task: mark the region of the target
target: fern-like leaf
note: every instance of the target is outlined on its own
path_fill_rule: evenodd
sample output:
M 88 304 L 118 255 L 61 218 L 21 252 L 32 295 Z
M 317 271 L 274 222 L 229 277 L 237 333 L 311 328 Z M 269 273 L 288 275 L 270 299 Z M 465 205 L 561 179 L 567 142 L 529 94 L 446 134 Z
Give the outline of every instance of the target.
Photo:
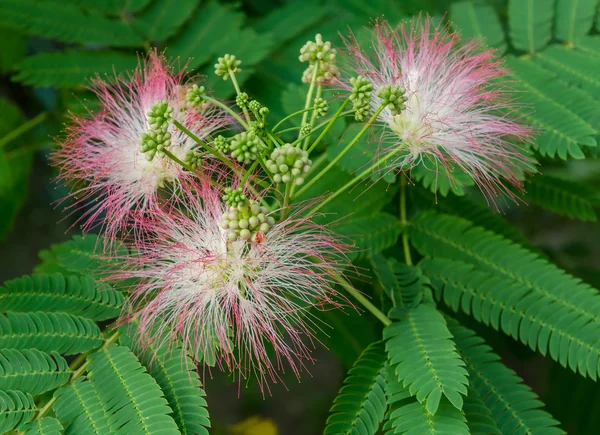
M 75 354 L 88 351 L 100 346 L 103 341 L 102 335 L 98 327 L 92 320 L 64 313 L 46 313 L 42 312 L 26 313 L 9 313 L 0 316 L 0 348 L 9 348 L 20 349 L 35 348 L 39 350 L 48 352 L 55 351 L 62 354 Z
M 128 348 L 120 346 L 113 346 L 90 355 L 90 363 L 88 367 L 88 376 L 99 396 L 104 408 L 105 412 L 109 414 L 109 423 L 112 434 L 118 435 L 131 434 L 148 435 L 162 433 L 178 433 L 177 425 L 170 415 L 172 412 L 155 380 L 146 371 Z
M 468 387 L 468 394 L 466 398 L 463 410 L 466 418 L 469 429 L 471 435 L 502 435 L 502 433 L 499 429 L 497 424 L 492 415 L 491 410 L 487 407 L 478 391 L 471 385 Z
M 478 294 L 495 289 L 503 294 L 491 316 L 492 324 L 497 326 L 499 321 L 510 330 L 509 334 L 538 349 L 544 355 L 549 352 L 552 358 L 596 379 L 600 354 L 600 296 L 597 291 L 536 255 L 492 233 L 471 225 L 468 221 L 456 217 L 428 212 L 419 215 L 411 221 L 410 235 L 414 245 L 424 256 L 449 259 L 468 263 L 489 276 L 488 282 Z M 499 314 L 503 305 L 518 307 L 528 314 L 526 322 L 520 323 L 518 313 L 506 309 L 500 320 Z M 491 309 L 489 302 L 483 305 L 486 311 Z M 427 274 L 431 278 L 431 270 Z
M 595 57 L 600 57 L 600 37 L 596 35 L 592 36 L 588 36 L 583 38 L 577 43 L 576 47 L 577 51 L 579 51 Z
M 559 77 L 567 82 L 580 87 L 596 99 L 600 101 L 600 79 L 597 72 L 600 68 L 600 58 L 588 56 L 587 54 L 579 51 L 558 45 L 552 45 L 545 50 L 537 54 L 534 59 L 535 62 L 553 72 Z
M 594 197 L 593 192 L 586 186 L 578 183 L 549 176 L 536 176 L 526 184 L 527 193 L 526 198 L 529 202 L 551 211 L 559 215 L 586 221 L 597 222 L 597 216 L 594 208 L 600 205 Z
M 458 350 L 466 365 L 473 387 L 479 394 L 490 411 L 499 428 L 503 434 L 527 433 L 532 434 L 557 435 L 566 433 L 560 429 L 555 427 L 558 423 L 551 415 L 541 409 L 544 405 L 528 386 L 524 385 L 519 377 L 502 363 L 500 359 L 484 341 L 470 330 L 460 325 L 452 319 L 448 319 L 449 328 L 455 339 Z
M 344 382 L 344 386 L 340 390 L 331 409 L 331 415 L 327 421 L 327 426 L 324 435 L 375 435 L 383 419 L 386 408 L 385 383 L 383 373 L 387 360 L 383 343 L 374 343 L 367 348 L 355 363 Z
M 59 2 L 43 0 L 3 0 L 0 4 L 0 24 L 27 34 L 56 39 L 66 42 L 93 43 L 104 45 L 132 47 L 141 46 L 143 42 L 140 36 L 124 21 L 108 19 L 91 11 L 86 13 L 75 6 Z
M 289 2 L 275 9 L 268 15 L 257 23 L 256 29 L 261 32 L 270 32 L 277 36 L 277 40 L 278 44 L 282 44 L 315 25 L 324 19 L 328 12 L 327 7 L 319 2 L 312 0 L 306 0 L 302 2 Z
M 579 40 L 588 33 L 592 26 L 596 12 L 597 0 L 556 0 L 556 12 L 554 33 L 556 38 L 562 41 L 573 43 Z
M 456 28 L 461 32 L 461 36 L 467 38 L 472 38 L 485 39 L 487 44 L 491 47 L 497 48 L 499 53 L 503 53 L 506 49 L 505 35 L 499 18 L 492 6 L 471 0 L 452 3 L 450 10 L 450 18 Z
M 122 335 L 121 343 L 126 344 L 132 350 L 161 388 L 169 405 L 173 412 L 173 417 L 182 435 L 208 435 L 208 430 L 210 423 L 205 394 L 194 363 L 180 346 L 166 345 L 157 348 L 152 345 L 143 348 L 134 340 L 127 335 Z
M 0 433 L 5 433 L 15 428 L 30 420 L 35 414 L 36 408 L 32 395 L 17 391 L 10 390 L 8 391 L 0 391 Z
M 347 241 L 352 243 L 352 251 L 349 256 L 353 259 L 367 258 L 372 256 L 395 244 L 402 230 L 399 220 L 393 215 L 386 213 L 379 213 L 372 216 L 358 218 L 354 218 L 350 221 L 339 225 L 333 226 L 332 230 L 336 233 L 343 236 Z
M 175 34 L 180 27 L 193 13 L 200 0 L 155 0 L 133 21 L 134 26 L 150 41 L 159 41 L 164 40 Z
M 118 316 L 124 299 L 122 293 L 103 283 L 97 283 L 91 277 L 64 276 L 60 274 L 47 275 L 41 274 L 35 274 L 5 282 L 4 287 L 0 287 L 0 304 L 3 310 L 15 312 L 32 312 L 36 311 L 53 312 L 65 312 L 70 314 L 83 316 L 95 320 L 107 320 Z
M 552 29 L 554 9 L 554 0 L 509 0 L 508 8 L 510 37 L 512 41 L 512 45 L 517 49 L 533 53 L 545 47 L 552 38 Z
M 386 258 L 381 254 L 376 254 L 371 259 L 373 269 L 378 279 L 386 294 L 392 301 L 394 306 L 411 308 L 417 306 L 423 299 L 424 291 L 423 286 L 430 282 L 421 272 L 420 268 L 403 264 L 394 258 Z
M 536 139 L 536 145 L 542 155 L 553 157 L 557 155 L 562 159 L 566 159 L 569 154 L 572 158 L 582 159 L 586 157 L 580 146 L 597 147 L 595 137 L 597 130 L 573 111 L 565 104 L 565 100 L 569 100 L 572 88 L 535 64 L 509 55 L 507 61 L 517 81 L 514 85 L 515 89 L 526 92 L 528 99 L 534 103 L 535 113 L 525 108 L 519 109 L 520 113 L 534 124 L 543 129 L 541 134 Z M 597 104 L 593 104 L 594 109 L 598 111 Z
M 422 304 L 414 308 L 394 308 L 389 315 L 395 321 L 384 329 L 384 335 L 390 363 L 394 367 L 398 379 L 408 388 L 411 395 L 416 395 L 418 402 L 425 403 L 428 412 L 435 414 L 444 395 L 458 410 L 462 409 L 463 403 L 462 396 L 467 394 L 467 388 L 468 382 L 463 363 L 458 355 L 442 314 L 432 304 Z
M 33 422 L 31 422 L 26 424 L 21 427 L 21 430 L 24 431 L 24 435 L 62 435 L 64 429 L 58 420 L 52 417 L 45 417 L 41 419 Z
M 77 381 L 58 390 L 54 394 L 56 400 L 53 406 L 54 411 L 58 420 L 65 428 L 65 435 L 100 435 L 112 433 L 109 428 L 108 417 L 104 410 L 98 394 L 89 381 L 80 378 Z
M 386 435 L 419 435 L 423 434 L 436 435 L 469 435 L 469 430 L 463 412 L 451 405 L 446 399 L 442 399 L 439 408 L 435 414 L 430 413 L 424 404 L 420 403 L 396 377 L 392 367 L 386 367 L 385 373 L 386 391 L 389 407 L 386 413 L 386 421 L 383 428 Z
M 71 373 L 65 359 L 56 353 L 49 354 L 35 349 L 26 349 L 22 350 L 10 349 L 2 349 L 0 352 L 0 390 L 17 390 L 35 395 L 54 389 L 64 384 L 69 380 Z
M 116 52 L 96 52 L 85 50 L 72 49 L 60 52 L 43 53 L 27 57 L 18 67 L 18 73 L 13 76 L 13 80 L 29 85 L 40 87 L 46 86 L 65 87 L 73 87 L 86 84 L 87 80 L 98 75 L 105 75 L 109 76 L 134 69 L 138 63 L 138 58 L 134 55 L 129 55 Z

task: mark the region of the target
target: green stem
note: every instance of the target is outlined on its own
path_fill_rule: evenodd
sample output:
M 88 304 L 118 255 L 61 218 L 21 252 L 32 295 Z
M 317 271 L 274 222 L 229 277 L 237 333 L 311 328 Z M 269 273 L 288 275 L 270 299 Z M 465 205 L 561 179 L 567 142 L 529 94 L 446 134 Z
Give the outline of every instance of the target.
M 219 107 L 228 113 L 238 121 L 243 127 L 247 129 L 248 128 L 248 124 L 235 112 L 229 107 L 221 102 L 208 96 L 203 94 L 202 96 L 201 94 L 202 99 Z
M 409 237 L 407 231 L 407 227 L 408 223 L 406 209 L 406 179 L 403 175 L 400 181 L 400 216 L 403 229 L 402 238 L 403 247 L 405 259 L 406 264 L 410 266 L 413 264 L 410 249 L 409 241 Z
M 305 110 L 309 108 L 311 104 L 312 99 L 312 95 L 314 91 L 315 84 L 319 69 L 319 61 L 316 61 L 314 67 L 313 75 L 311 79 L 310 85 L 307 94 L 304 108 Z M 302 122 L 301 120 L 301 126 L 306 123 L 308 115 L 308 111 L 303 113 Z
M 235 170 L 234 164 L 225 157 L 218 151 L 210 146 L 205 142 L 199 138 L 193 133 L 178 121 L 172 118 L 172 123 L 180 130 L 193 140 L 204 148 L 216 157 L 222 162 L 230 168 Z M 182 166 L 189 168 L 186 164 L 182 162 Z M 165 149 L 165 154 L 167 152 Z
M 312 108 L 304 109 L 300 110 L 289 115 L 283 118 L 273 127 L 271 131 L 274 133 L 284 122 L 300 114 L 314 110 L 314 107 L 310 107 Z
M 238 96 L 241 94 L 241 90 L 238 83 L 234 73 L 230 68 L 229 71 L 229 75 L 234 86 L 236 93 Z M 248 125 L 250 125 L 251 121 L 249 113 L 246 107 L 242 107 L 243 112 Z
M 303 148 L 305 151 L 308 147 L 308 145 L 312 131 L 312 129 L 315 123 L 317 115 L 317 111 L 313 111 L 310 122 L 310 132 L 306 137 L 304 140 Z M 316 99 L 320 98 L 322 90 L 322 86 L 318 84 L 317 89 L 317 91 L 315 99 Z
M 104 344 L 99 349 L 83 354 L 84 356 L 85 362 L 74 372 L 71 375 L 68 385 L 71 385 L 85 372 L 90 362 L 90 360 L 86 358 L 93 352 L 101 352 L 108 348 L 112 344 L 118 339 L 120 335 L 119 330 L 105 340 Z M 53 396 L 38 413 L 34 421 L 39 421 L 49 410 L 57 400 L 57 396 Z M 81 356 L 74 361 L 72 365 L 77 361 L 81 360 Z
M 169 151 L 165 149 L 163 149 L 164 154 L 172 160 L 184 168 L 193 173 L 196 173 L 196 170 L 192 167 L 186 163 L 181 160 L 176 156 Z
M 260 163 L 258 159 L 254 161 L 250 167 L 246 172 L 243 177 L 240 184 L 243 187 L 251 174 L 255 169 L 258 165 Z
M 329 171 L 340 160 L 358 141 L 375 121 L 381 112 L 385 107 L 383 104 L 373 115 L 358 133 L 338 155 L 318 174 L 316 176 L 312 177 L 310 181 L 304 185 L 302 189 L 298 191 L 296 195 L 299 196 L 307 190 Z
M 315 213 L 326 205 L 335 198 L 348 189 L 364 178 L 369 175 L 379 166 L 395 155 L 399 153 L 403 148 L 399 147 L 385 156 L 380 159 L 355 177 L 344 185 L 331 195 L 321 202 L 307 214 L 309 216 Z M 302 190 L 298 192 L 298 196 L 304 192 Z
M 326 127 L 317 138 L 313 144 L 308 149 L 309 155 L 313 151 L 323 138 L 329 131 L 332 127 L 335 122 L 340 116 L 345 107 L 349 104 L 350 101 L 348 97 L 341 105 L 338 109 L 334 115 L 328 122 Z
M 346 280 L 338 274 L 334 272 L 331 275 L 336 282 L 358 301 L 361 305 L 375 316 L 379 320 L 386 326 L 390 325 L 392 323 L 390 319 L 383 313 L 363 295 L 359 292 Z
M 46 119 L 47 114 L 46 112 L 42 112 L 35 117 L 29 120 L 10 132 L 0 139 L 0 149 L 6 145 L 11 141 L 17 138 L 31 129 Z

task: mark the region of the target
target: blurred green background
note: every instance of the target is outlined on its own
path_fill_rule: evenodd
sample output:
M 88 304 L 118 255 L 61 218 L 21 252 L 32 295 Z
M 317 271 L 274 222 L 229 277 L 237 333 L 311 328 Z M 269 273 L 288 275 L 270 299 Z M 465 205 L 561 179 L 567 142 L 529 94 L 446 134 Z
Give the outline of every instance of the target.
M 465 36 L 488 36 L 488 43 L 502 50 L 513 50 L 504 39 L 494 37 L 504 33 L 507 4 L 502 0 L 454 2 L 438 0 L 370 0 L 300 1 L 250 0 L 239 2 L 192 0 L 0 0 L 0 216 L 0 277 L 3 281 L 31 272 L 38 261 L 38 251 L 78 233 L 73 216 L 64 215 L 58 202 L 68 191 L 53 181 L 57 171 L 49 166 L 48 159 L 70 112 L 79 113 L 94 107 L 94 98 L 84 87 L 93 74 L 109 75 L 133 69 L 147 48 L 156 47 L 204 76 L 219 97 L 231 96 L 230 84 L 211 74 L 217 56 L 230 52 L 244 61 L 240 79 L 247 91 L 269 107 L 274 118 L 289 109 L 304 93 L 300 79 L 304 66 L 297 61 L 300 47 L 317 32 L 338 45 L 349 26 L 356 31 L 381 16 L 393 23 L 424 11 L 440 19 L 452 19 Z M 298 383 L 292 374 L 284 375 L 285 385 L 274 385 L 265 398 L 254 388 L 248 388 L 215 370 L 203 372 L 215 433 L 246 433 L 317 434 L 323 427 L 332 401 L 351 362 L 375 336 L 379 326 L 348 308 L 344 314 L 326 314 L 326 322 L 333 327 L 325 347 L 317 343 L 316 362 Z M 539 395 L 570 434 L 596 434 L 600 432 L 600 389 L 597 383 L 571 373 L 551 361 L 533 353 L 520 344 L 474 323 L 470 324 Z M 600 289 L 600 233 L 597 222 L 580 222 L 546 212 L 533 206 L 522 205 L 508 209 L 506 215 L 548 259 Z M 584 182 L 597 197 L 600 190 L 600 161 L 593 159 L 577 161 L 543 160 L 545 173 Z M 472 26 L 480 21 L 466 16 L 471 11 L 481 11 L 482 6 L 495 17 L 490 26 Z M 337 330 L 336 316 L 350 316 L 355 326 L 353 330 Z M 252 417 L 264 417 L 271 421 L 245 420 Z

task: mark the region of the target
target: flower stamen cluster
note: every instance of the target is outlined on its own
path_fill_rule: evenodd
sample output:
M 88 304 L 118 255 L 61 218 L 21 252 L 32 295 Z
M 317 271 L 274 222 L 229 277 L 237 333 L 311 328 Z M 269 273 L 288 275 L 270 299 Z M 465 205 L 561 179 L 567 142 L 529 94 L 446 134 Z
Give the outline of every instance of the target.
M 292 182 L 296 185 L 301 185 L 304 181 L 303 174 L 309 173 L 312 163 L 307 152 L 290 144 L 286 144 L 279 148 L 275 149 L 271 154 L 270 159 L 266 161 L 266 166 L 273 175 L 273 180 L 277 183 L 288 183 Z

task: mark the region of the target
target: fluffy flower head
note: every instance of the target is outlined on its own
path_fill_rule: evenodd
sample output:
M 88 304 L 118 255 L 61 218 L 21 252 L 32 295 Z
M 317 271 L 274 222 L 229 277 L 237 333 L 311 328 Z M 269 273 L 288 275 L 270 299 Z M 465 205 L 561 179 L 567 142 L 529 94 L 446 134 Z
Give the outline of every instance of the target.
M 374 56 L 367 55 L 353 38 L 347 42 L 352 65 L 350 74 L 368 79 L 374 88 L 370 103 L 372 112 L 381 106 L 382 98 L 393 85 L 403 94 L 401 104 L 387 106 L 377 118 L 384 128 L 381 155 L 396 153 L 387 163 L 395 169 L 404 171 L 422 163 L 427 169 L 452 177 L 452 172 L 457 168 L 469 174 L 487 196 L 492 197 L 501 192 L 512 195 L 501 180 L 520 188 L 522 171 L 532 171 L 532 162 L 520 143 L 531 136 L 531 130 L 509 117 L 517 103 L 509 99 L 499 80 L 507 74 L 499 61 L 495 60 L 493 50 L 483 50 L 478 41 L 460 42 L 457 35 L 434 26 L 431 19 L 417 20 L 394 29 L 385 23 L 375 25 L 374 38 Z
M 97 79 L 93 83 L 92 89 L 99 98 L 100 110 L 90 118 L 78 118 L 70 128 L 66 139 L 54 156 L 54 160 L 60 168 L 62 179 L 83 181 L 84 187 L 71 195 L 77 199 L 73 207 L 77 209 L 89 206 L 80 222 L 86 230 L 98 223 L 105 216 L 104 226 L 109 238 L 124 228 L 132 211 L 142 213 L 156 206 L 166 184 L 178 185 L 191 175 L 169 158 L 155 158 L 148 160 L 140 148 L 144 136 L 152 130 L 150 111 L 158 103 L 168 105 L 170 115 L 203 139 L 228 123 L 228 119 L 223 114 L 207 106 L 194 106 L 187 103 L 186 94 L 191 85 L 183 84 L 184 74 L 174 72 L 161 56 L 153 51 L 142 65 L 129 77 L 118 76 L 112 83 Z M 197 146 L 195 142 L 172 125 L 163 127 L 170 138 L 168 150 L 183 162 L 187 160 Z
M 220 366 L 239 371 L 242 377 L 253 373 L 262 387 L 265 381 L 276 381 L 284 360 L 297 376 L 305 361 L 311 359 L 310 345 L 313 327 L 308 309 L 331 301 L 332 290 L 329 273 L 341 266 L 335 260 L 341 258 L 340 247 L 326 230 L 300 218 L 289 218 L 270 226 L 268 232 L 250 240 L 241 238 L 232 241 L 221 220 L 229 210 L 217 191 L 205 186 L 203 200 L 188 191 L 184 211 L 161 212 L 143 221 L 152 238 L 139 243 L 139 256 L 134 259 L 127 277 L 141 278 L 142 283 L 134 291 L 132 300 L 133 316 L 139 317 L 142 342 L 182 342 L 189 353 L 207 361 L 214 360 Z

